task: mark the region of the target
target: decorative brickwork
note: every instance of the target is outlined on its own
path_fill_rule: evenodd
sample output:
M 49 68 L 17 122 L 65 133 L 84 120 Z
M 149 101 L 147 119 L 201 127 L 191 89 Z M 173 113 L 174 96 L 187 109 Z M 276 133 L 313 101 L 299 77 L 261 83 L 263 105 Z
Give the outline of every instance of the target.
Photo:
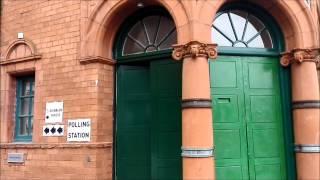
M 216 48 L 217 44 L 207 44 L 201 43 L 197 41 L 192 41 L 184 45 L 174 45 L 173 47 L 174 49 L 172 55 L 173 59 L 178 60 L 182 60 L 183 58 L 190 57 L 194 58 L 200 56 L 202 56 L 207 57 L 211 59 L 215 59 L 217 56 L 217 50 Z
M 22 62 L 27 61 L 36 60 L 41 58 L 41 55 L 36 53 L 36 50 L 33 44 L 30 42 L 24 39 L 17 39 L 9 46 L 6 53 L 5 54 L 5 59 L 1 61 L 0 60 L 0 65 L 4 65 L 9 64 Z

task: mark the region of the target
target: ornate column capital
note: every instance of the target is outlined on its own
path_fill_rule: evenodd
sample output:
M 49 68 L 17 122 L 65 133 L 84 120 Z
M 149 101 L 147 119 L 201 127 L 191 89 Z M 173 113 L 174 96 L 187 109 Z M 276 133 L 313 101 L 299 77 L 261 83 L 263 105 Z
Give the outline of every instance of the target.
M 205 57 L 212 59 L 215 59 L 217 56 L 217 44 L 207 44 L 201 43 L 197 41 L 190 41 L 190 42 L 184 45 L 173 45 L 174 50 L 173 51 L 172 56 L 174 60 L 181 60 L 187 57 L 193 57 L 191 58 L 202 57 L 200 56 Z
M 303 62 L 315 62 L 318 67 L 320 63 L 320 48 L 314 48 L 312 49 L 294 49 L 288 52 L 282 53 L 282 58 L 281 56 L 280 64 L 285 67 L 286 67 L 293 63 L 297 63 L 299 64 Z

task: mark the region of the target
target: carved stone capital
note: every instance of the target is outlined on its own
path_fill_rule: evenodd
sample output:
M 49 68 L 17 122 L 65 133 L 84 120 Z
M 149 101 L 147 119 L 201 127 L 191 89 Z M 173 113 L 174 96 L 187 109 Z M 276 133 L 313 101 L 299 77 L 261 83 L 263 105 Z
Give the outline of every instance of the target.
M 294 49 L 289 52 L 287 52 L 283 53 L 281 58 L 280 62 L 282 66 L 286 67 L 293 63 L 297 63 L 300 64 L 304 62 L 315 62 L 319 67 L 320 61 L 320 48 L 315 48 L 313 49 Z
M 184 45 L 173 45 L 174 50 L 173 51 L 172 56 L 174 60 L 181 60 L 187 57 L 191 57 L 194 58 L 202 56 L 202 57 L 206 57 L 211 59 L 215 59 L 217 56 L 217 44 L 207 44 L 201 43 L 197 41 L 192 41 Z

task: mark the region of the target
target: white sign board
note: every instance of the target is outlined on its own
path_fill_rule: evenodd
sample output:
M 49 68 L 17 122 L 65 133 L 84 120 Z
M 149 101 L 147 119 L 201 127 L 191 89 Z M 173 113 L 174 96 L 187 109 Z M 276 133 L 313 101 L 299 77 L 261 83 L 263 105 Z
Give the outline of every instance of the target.
M 89 119 L 76 119 L 74 120 L 68 120 L 67 139 L 68 142 L 88 142 L 90 141 L 91 131 L 91 120 Z
M 63 117 L 63 102 L 48 102 L 47 101 L 46 106 L 45 123 L 62 123 Z
M 63 136 L 64 134 L 64 125 L 44 125 L 43 128 L 43 136 Z

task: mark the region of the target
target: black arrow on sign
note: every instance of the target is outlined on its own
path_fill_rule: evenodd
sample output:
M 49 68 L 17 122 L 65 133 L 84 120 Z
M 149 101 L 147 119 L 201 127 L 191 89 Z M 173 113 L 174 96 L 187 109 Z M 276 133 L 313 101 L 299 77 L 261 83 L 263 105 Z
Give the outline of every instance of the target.
M 56 131 L 56 128 L 54 127 L 52 127 L 51 131 L 53 135 Z
M 59 134 L 61 134 L 63 130 L 60 126 L 57 130 Z
M 49 128 L 45 128 L 44 131 L 47 135 L 49 132 Z

